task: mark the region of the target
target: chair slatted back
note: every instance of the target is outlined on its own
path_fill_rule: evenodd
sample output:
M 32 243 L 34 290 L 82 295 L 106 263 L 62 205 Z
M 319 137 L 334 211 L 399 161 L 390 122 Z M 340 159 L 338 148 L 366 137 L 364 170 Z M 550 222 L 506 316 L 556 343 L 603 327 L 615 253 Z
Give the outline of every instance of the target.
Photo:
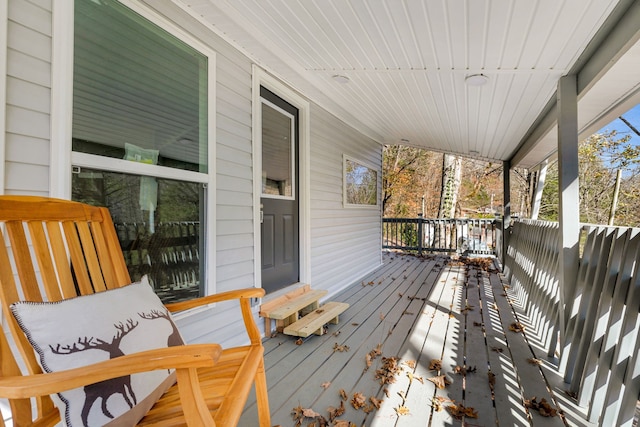
M 24 365 L 30 374 L 41 372 L 33 351 L 10 311 L 9 306 L 18 300 L 41 301 L 56 301 L 80 295 L 86 295 L 125 285 L 131 282 L 109 211 L 105 208 L 93 207 L 75 202 L 30 196 L 0 196 L 0 235 L 5 243 L 0 246 L 0 298 L 3 321 L 14 339 L 10 340 L 2 333 L 0 337 L 0 376 L 20 375 L 20 366 Z M 15 425 L 31 425 L 30 401 L 26 400 L 10 401 Z M 38 413 L 44 420 L 55 421 L 57 410 L 53 408 L 50 398 L 37 399 Z M 13 352 L 11 341 L 18 352 L 19 356 Z M 15 360 L 22 357 L 22 364 Z

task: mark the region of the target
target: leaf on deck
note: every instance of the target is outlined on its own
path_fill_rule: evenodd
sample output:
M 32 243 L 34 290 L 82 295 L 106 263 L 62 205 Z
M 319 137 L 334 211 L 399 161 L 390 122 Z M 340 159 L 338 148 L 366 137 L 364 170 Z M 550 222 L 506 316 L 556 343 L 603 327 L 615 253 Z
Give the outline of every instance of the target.
M 303 344 L 303 340 L 302 338 L 298 338 L 295 342 L 296 345 L 301 345 Z
M 552 406 L 544 397 L 538 402 L 536 396 L 531 399 L 527 399 L 524 401 L 525 407 L 538 411 L 539 414 L 544 417 L 555 417 L 558 413 L 557 409 Z
M 345 345 L 340 345 L 337 343 L 335 343 L 333 349 L 334 352 L 346 352 L 350 350 L 349 346 Z
M 398 359 L 395 357 L 382 358 L 383 365 L 380 369 L 376 370 L 375 378 L 380 380 L 381 385 L 392 383 L 396 381 L 395 375 L 399 373 L 401 369 L 398 365 Z
M 308 408 L 303 408 L 302 413 L 304 416 L 305 417 L 310 418 L 314 418 L 319 416 L 321 415 L 313 410 L 314 409 Z
M 368 399 L 370 399 L 370 401 L 376 409 L 380 409 L 381 405 L 383 402 L 383 400 L 378 399 L 375 397 L 372 396 Z
M 475 373 L 477 369 L 475 366 L 471 367 L 461 366 L 457 365 L 454 369 L 454 373 L 457 374 L 461 375 L 465 375 L 468 373 Z
M 442 375 L 437 376 L 429 378 L 428 379 L 429 381 L 435 384 L 435 386 L 439 389 L 443 389 L 448 385 L 452 383 L 450 379 L 445 375 L 444 374 Z
M 462 404 L 458 404 L 454 401 L 452 404 L 447 406 L 447 410 L 451 416 L 460 421 L 463 417 L 468 418 L 478 418 L 478 414 L 476 410 L 472 407 L 466 407 Z
M 542 360 L 537 358 L 528 358 L 527 361 L 530 364 L 540 366 L 538 365 L 542 365 Z
M 329 414 L 329 418 L 332 422 L 338 417 L 344 414 L 345 413 L 345 409 L 344 402 L 342 399 L 338 408 L 330 407 L 328 409 Z
M 403 364 L 407 366 L 407 367 L 411 369 L 415 369 L 416 365 L 416 361 L 414 360 L 408 360 L 403 362 Z
M 429 366 L 429 370 L 434 371 L 438 371 L 441 369 L 442 365 L 442 361 L 439 359 L 432 359 L 430 362 Z
M 409 415 L 410 413 L 410 409 L 405 406 L 400 406 L 394 409 L 399 416 Z
M 524 332 L 525 326 L 518 322 L 514 322 L 509 326 L 509 330 L 510 330 L 517 333 Z
M 339 392 L 340 395 L 342 400 L 344 401 L 348 400 L 348 396 L 345 390 L 344 389 L 340 389 Z
M 494 373 L 490 372 L 488 372 L 488 379 L 489 385 L 491 390 L 494 390 L 496 378 Z
M 365 395 L 360 392 L 355 392 L 351 400 L 351 404 L 355 409 L 359 409 L 364 407 L 366 404 L 367 399 Z
M 331 384 L 331 382 L 329 381 L 325 382 L 324 382 L 320 385 L 325 389 L 327 389 Z

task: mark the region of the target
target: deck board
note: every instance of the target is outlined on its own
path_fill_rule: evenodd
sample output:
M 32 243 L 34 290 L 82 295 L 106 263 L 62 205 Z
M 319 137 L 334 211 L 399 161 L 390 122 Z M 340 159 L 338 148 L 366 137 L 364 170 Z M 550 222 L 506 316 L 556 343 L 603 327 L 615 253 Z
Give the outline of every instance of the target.
M 296 425 L 291 413 L 295 407 L 310 408 L 329 419 L 328 407 L 341 405 L 340 388 L 346 392 L 345 411 L 338 419 L 347 420 L 358 426 L 386 427 L 391 426 L 527 426 L 532 425 L 563 426 L 561 417 L 543 418 L 526 410 L 523 399 L 535 396 L 553 401 L 542 373 L 548 372 L 526 361 L 537 353 L 525 339 L 527 334 L 533 335 L 536 331 L 525 329 L 525 334 L 508 331 L 509 324 L 526 320 L 508 302 L 517 296 L 505 294 L 504 279 L 495 271 L 487 272 L 472 265 L 450 260 L 445 255 L 418 257 L 385 252 L 381 267 L 330 299 L 350 304 L 337 325 L 329 325 L 327 334 L 304 339 L 302 345 L 296 345 L 296 337 L 278 334 L 264 341 L 272 425 L 286 427 Z M 437 412 L 432 405 L 435 396 L 441 396 L 444 407 L 453 401 L 476 410 L 479 418 L 455 419 L 445 408 Z M 395 382 L 383 385 L 375 378 L 376 370 L 383 367 L 383 357 L 398 357 L 402 369 L 394 376 Z M 373 396 L 383 400 L 382 407 L 370 413 L 354 408 L 350 401 L 357 392 L 368 398 Z M 252 396 L 247 405 L 239 426 L 257 426 L 255 400 Z M 438 389 L 427 379 L 440 373 L 445 374 L 454 382 L 443 389 Z M 380 345 L 383 354 L 375 358 L 370 367 L 366 369 L 366 355 Z M 429 371 L 431 359 L 442 359 L 441 372 Z M 475 371 L 462 375 L 454 373 L 456 366 L 475 367 Z M 568 409 L 568 399 L 556 399 L 564 411 Z M 495 374 L 495 387 L 489 385 L 488 372 Z M 402 406 L 408 409 L 407 415 L 398 415 L 397 411 Z M 571 419 L 571 425 L 581 425 L 579 416 Z M 301 425 L 306 426 L 314 420 L 306 418 Z M 335 351 L 336 345 L 345 351 Z

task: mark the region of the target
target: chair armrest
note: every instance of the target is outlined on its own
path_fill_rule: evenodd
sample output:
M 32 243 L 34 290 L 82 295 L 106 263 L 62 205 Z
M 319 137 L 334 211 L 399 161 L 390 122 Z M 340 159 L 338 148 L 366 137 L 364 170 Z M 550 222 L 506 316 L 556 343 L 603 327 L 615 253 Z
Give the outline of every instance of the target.
M 244 288 L 246 289 L 241 289 L 229 291 L 184 301 L 168 304 L 165 305 L 169 311 L 174 312 L 195 308 L 201 306 L 234 299 L 262 298 L 265 294 L 265 290 L 261 288 Z
M 48 395 L 102 381 L 136 373 L 162 369 L 181 369 L 205 367 L 214 365 L 220 356 L 222 349 L 218 344 L 194 344 L 156 349 L 125 355 L 120 357 L 73 369 L 57 372 L 23 376 L 4 377 L 0 379 L 0 397 L 14 399 L 28 398 L 38 396 Z

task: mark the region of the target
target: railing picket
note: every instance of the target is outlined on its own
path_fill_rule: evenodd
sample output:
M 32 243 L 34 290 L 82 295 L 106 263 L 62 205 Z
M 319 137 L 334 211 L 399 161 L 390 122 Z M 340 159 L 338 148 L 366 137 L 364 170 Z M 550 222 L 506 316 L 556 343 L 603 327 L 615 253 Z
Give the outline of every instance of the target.
M 564 333 L 563 353 L 556 369 L 569 385 L 570 391 L 578 393 L 578 405 L 588 405 L 588 421 L 602 425 L 632 425 L 640 391 L 640 313 L 640 229 L 588 226 L 582 227 L 586 237 L 579 270 L 575 294 L 567 301 L 565 307 L 560 307 L 558 283 L 558 227 L 556 223 L 526 220 L 519 220 L 512 225 L 509 245 L 505 258 L 505 271 L 513 290 L 536 329 L 548 331 L 544 343 L 549 355 L 554 355 L 559 329 L 560 310 L 568 310 L 570 314 Z
M 424 218 L 420 216 L 416 218 L 383 218 L 383 248 L 416 251 L 420 254 L 424 252 L 455 252 L 467 254 L 474 254 L 495 255 L 497 250 L 497 242 L 501 241 L 495 219 Z

